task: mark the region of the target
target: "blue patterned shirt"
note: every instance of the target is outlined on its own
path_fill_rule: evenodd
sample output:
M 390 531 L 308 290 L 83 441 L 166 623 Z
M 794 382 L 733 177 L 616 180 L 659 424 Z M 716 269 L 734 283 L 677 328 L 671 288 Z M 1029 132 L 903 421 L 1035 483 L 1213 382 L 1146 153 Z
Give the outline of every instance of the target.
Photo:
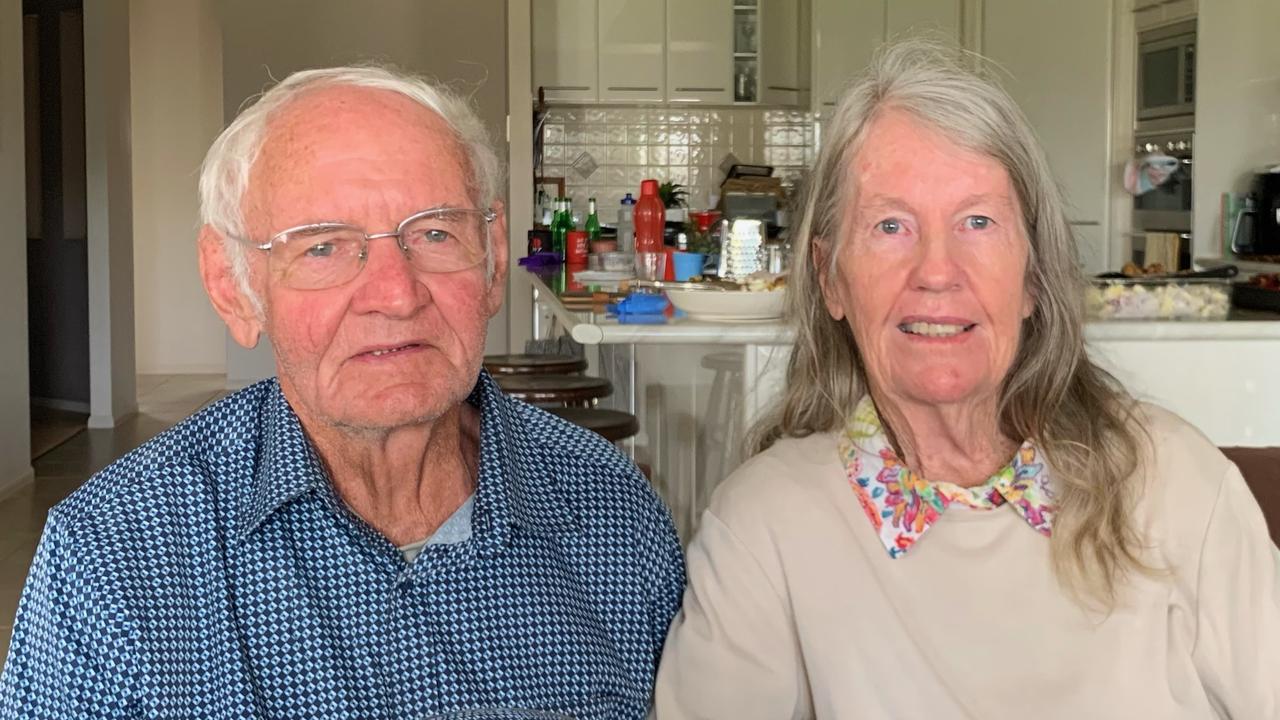
M 469 707 L 545 708 L 580 718 L 639 718 L 647 712 L 657 660 L 684 586 L 683 559 L 668 511 L 633 465 L 600 437 L 501 394 L 483 373 L 469 400 L 481 413 L 480 461 L 469 540 L 426 546 L 413 563 L 340 502 L 276 380 L 260 382 L 193 416 L 105 469 L 51 511 L 23 594 L 0 688 L 0 718 L 418 718 Z

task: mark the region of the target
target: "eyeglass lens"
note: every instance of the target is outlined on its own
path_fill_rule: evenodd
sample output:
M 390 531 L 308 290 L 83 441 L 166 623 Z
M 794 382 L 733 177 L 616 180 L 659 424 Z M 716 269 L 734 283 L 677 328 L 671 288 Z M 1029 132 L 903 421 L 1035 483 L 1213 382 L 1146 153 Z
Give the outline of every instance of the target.
M 286 285 L 295 289 L 321 289 L 341 285 L 355 278 L 362 269 L 367 256 L 366 236 L 363 230 L 346 225 L 317 225 L 281 234 L 271 245 L 270 260 L 273 269 Z M 411 266 L 419 272 L 452 272 L 473 267 L 483 259 L 486 253 L 488 224 L 481 211 L 446 209 L 419 216 L 404 224 L 399 231 L 400 243 Z

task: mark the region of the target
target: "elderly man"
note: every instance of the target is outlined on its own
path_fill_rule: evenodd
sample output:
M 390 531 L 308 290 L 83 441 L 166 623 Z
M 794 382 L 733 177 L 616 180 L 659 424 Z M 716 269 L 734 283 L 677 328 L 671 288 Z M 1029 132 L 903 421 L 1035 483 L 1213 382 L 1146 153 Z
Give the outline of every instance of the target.
M 51 512 L 23 597 L 0 690 L 0 716 L 28 718 L 117 717 L 230 718 L 294 717 L 422 718 L 473 709 L 542 711 L 501 717 L 639 718 L 647 712 L 657 658 L 684 584 L 683 558 L 666 509 L 632 465 L 600 438 L 503 396 L 481 369 L 485 325 L 501 304 L 508 257 L 498 192 L 499 166 L 480 123 L 465 103 L 429 83 L 380 69 L 341 68 L 295 73 L 241 114 L 213 144 L 202 172 L 201 274 L 212 301 L 238 343 L 251 347 L 264 332 L 275 347 L 278 378 L 256 384 L 204 410 L 104 470 Z

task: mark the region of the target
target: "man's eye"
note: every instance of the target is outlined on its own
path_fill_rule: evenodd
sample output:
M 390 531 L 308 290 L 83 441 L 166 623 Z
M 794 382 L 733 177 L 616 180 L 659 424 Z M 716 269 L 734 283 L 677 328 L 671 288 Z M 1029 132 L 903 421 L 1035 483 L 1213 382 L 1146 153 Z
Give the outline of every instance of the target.
M 425 241 L 429 243 L 442 243 L 446 242 L 451 238 L 451 234 L 445 230 L 437 228 L 426 229 L 422 234 Z
M 990 217 L 981 215 L 974 215 L 965 218 L 965 225 L 966 229 L 979 230 L 987 229 L 994 221 Z
M 886 234 L 897 234 L 901 228 L 901 222 L 895 219 L 886 219 L 877 223 L 877 229 Z
M 305 257 L 318 259 L 331 257 L 336 250 L 336 244 L 329 242 L 323 242 L 314 244 L 308 247 L 304 253 Z

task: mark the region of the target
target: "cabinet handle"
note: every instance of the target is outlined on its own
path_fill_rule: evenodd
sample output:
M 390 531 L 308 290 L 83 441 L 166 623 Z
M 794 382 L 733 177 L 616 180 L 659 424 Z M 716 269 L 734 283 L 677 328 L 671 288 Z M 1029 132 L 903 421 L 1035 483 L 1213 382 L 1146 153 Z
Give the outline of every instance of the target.
M 1100 226 L 1100 221 L 1073 221 L 1069 220 L 1068 224 L 1072 226 Z
M 627 92 L 655 92 L 659 89 L 656 87 L 620 86 L 610 86 L 606 89 L 610 91 Z
M 799 92 L 803 89 L 798 87 L 783 86 L 779 86 L 771 85 L 767 88 L 773 90 L 790 91 Z
M 674 89 L 677 92 L 723 92 L 727 90 L 723 87 L 678 87 Z
M 543 86 L 544 90 L 580 91 L 587 91 L 591 88 L 587 86 L 564 86 L 556 85 L 554 86 Z

